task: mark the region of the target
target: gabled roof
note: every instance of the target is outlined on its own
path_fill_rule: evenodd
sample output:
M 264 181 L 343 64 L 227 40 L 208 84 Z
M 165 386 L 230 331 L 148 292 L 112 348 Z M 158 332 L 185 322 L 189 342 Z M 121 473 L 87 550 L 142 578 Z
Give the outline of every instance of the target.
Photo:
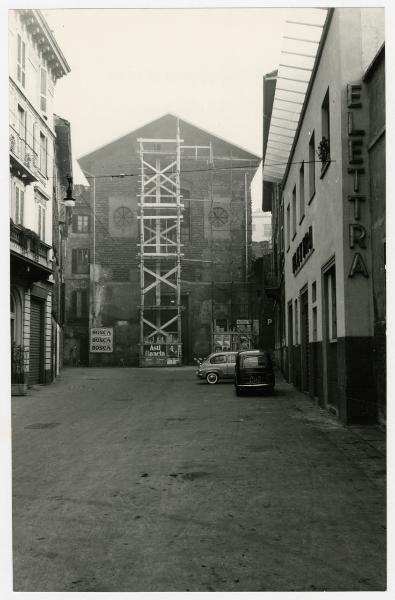
M 175 138 L 176 134 L 177 119 L 179 122 L 181 137 L 185 145 L 206 145 L 212 142 L 214 158 L 219 158 L 223 155 L 227 157 L 231 156 L 236 160 L 243 160 L 250 161 L 258 167 L 260 159 L 258 156 L 241 147 L 229 142 L 218 136 L 186 121 L 176 115 L 168 113 L 115 140 L 114 140 L 83 156 L 79 160 L 82 165 L 90 163 L 99 158 L 114 150 L 114 147 L 118 145 L 133 148 L 137 151 L 138 147 L 137 139 L 140 137 L 151 138 Z

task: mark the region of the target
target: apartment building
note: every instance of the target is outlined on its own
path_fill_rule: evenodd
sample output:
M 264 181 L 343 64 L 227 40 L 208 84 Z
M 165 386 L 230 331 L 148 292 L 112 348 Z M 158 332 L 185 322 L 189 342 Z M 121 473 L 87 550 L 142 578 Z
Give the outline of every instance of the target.
M 9 138 L 10 184 L 11 332 L 13 382 L 22 381 L 30 385 L 50 382 L 60 366 L 53 362 L 54 325 L 53 320 L 54 260 L 53 241 L 54 209 L 57 216 L 62 200 L 59 196 L 60 189 L 56 184 L 56 166 L 54 159 L 56 131 L 53 110 L 53 104 L 56 82 L 71 70 L 40 10 L 9 10 Z
M 286 378 L 307 393 L 346 423 L 385 421 L 385 82 L 384 59 L 384 10 L 369 8 L 335 8 L 312 24 L 305 23 L 303 39 L 297 32 L 298 22 L 293 24 L 293 33 L 288 32 L 283 63 L 275 77 L 276 84 L 272 106 L 268 108 L 270 123 L 264 166 L 264 176 L 272 185 L 281 186 L 281 196 L 274 204 L 274 250 L 283 260 L 283 277 L 276 290 L 281 321 L 277 326 L 276 343 L 278 354 L 284 353 L 283 367 Z M 282 146 L 280 134 L 289 138 Z M 309 40 L 309 25 L 314 32 Z

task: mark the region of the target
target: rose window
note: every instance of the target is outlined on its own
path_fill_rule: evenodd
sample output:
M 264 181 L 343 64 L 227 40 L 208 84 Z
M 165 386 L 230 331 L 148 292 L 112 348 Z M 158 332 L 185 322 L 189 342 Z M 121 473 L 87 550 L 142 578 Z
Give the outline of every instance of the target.
M 117 228 L 124 228 L 128 227 L 132 224 L 133 220 L 133 214 L 131 210 L 127 207 L 120 207 L 115 210 L 113 217 L 114 223 Z
M 227 211 L 224 208 L 216 206 L 218 207 L 215 207 L 211 210 L 209 215 L 209 219 L 213 227 L 221 227 L 227 224 L 229 220 L 229 216 Z

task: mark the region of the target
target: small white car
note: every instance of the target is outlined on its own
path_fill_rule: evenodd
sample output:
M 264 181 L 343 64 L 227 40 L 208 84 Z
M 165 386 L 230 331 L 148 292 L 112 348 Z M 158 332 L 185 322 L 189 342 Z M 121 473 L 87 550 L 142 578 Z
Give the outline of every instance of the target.
M 201 379 L 206 379 L 207 383 L 212 385 L 217 383 L 220 380 L 234 380 L 235 376 L 235 368 L 237 352 L 232 352 L 216 352 L 211 354 L 200 363 L 196 372 L 197 377 Z

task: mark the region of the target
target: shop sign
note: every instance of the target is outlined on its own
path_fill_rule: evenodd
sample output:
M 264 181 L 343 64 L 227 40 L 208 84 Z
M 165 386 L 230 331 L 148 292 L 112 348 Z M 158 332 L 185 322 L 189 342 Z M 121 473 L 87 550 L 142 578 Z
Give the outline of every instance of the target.
M 308 230 L 304 236 L 301 242 L 296 249 L 292 257 L 292 266 L 293 274 L 296 275 L 299 270 L 313 250 L 313 237 L 312 226 L 310 226 Z
M 113 328 L 91 328 L 90 333 L 90 353 L 113 353 Z
M 362 205 L 366 200 L 366 196 L 361 193 L 361 187 L 360 176 L 365 173 L 364 165 L 363 146 L 363 139 L 365 135 L 365 130 L 355 128 L 354 119 L 354 110 L 362 107 L 361 84 L 349 84 L 347 87 L 347 101 L 348 115 L 348 174 L 352 175 L 353 179 L 353 193 L 348 196 L 348 201 L 353 203 L 354 207 L 353 215 L 355 222 L 349 224 L 349 246 L 353 251 L 358 246 L 359 249 L 366 249 L 366 236 L 367 232 L 363 224 L 359 222 L 362 216 Z M 349 272 L 349 277 L 353 277 L 358 274 L 368 278 L 368 272 L 364 261 L 360 252 L 354 252 Z
M 164 344 L 152 344 L 148 345 L 148 344 L 144 346 L 144 355 L 147 357 L 165 357 L 166 355 L 166 345 Z

